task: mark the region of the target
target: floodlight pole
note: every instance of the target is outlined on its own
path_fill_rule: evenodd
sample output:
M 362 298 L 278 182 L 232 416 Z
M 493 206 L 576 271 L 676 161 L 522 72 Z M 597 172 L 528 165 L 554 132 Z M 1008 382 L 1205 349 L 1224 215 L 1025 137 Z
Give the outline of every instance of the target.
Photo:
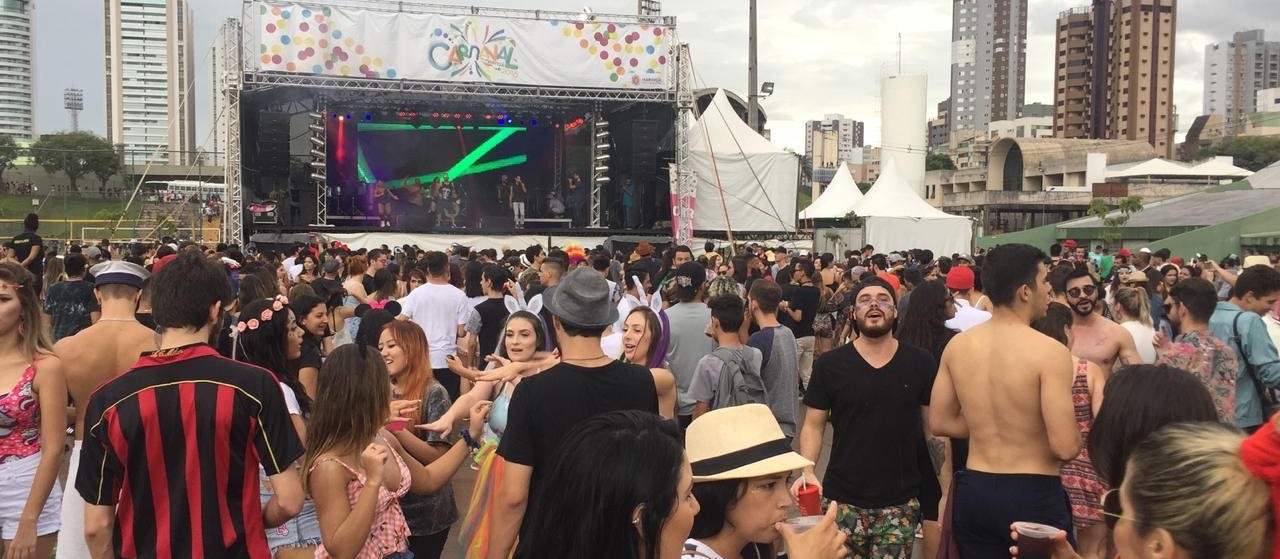
M 760 95 L 757 89 L 758 73 L 757 48 L 757 0 L 749 0 L 749 41 L 748 64 L 748 125 L 756 132 L 760 132 L 760 125 L 758 116 Z

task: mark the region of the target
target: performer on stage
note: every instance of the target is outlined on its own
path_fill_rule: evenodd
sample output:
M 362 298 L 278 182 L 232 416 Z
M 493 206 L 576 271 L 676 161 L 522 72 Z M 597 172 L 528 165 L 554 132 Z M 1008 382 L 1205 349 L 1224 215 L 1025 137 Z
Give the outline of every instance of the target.
M 392 219 L 391 208 L 393 201 L 398 200 L 398 198 L 385 184 L 382 180 L 378 180 L 375 184 L 374 191 L 375 200 L 377 205 L 380 223 L 380 227 L 390 227 Z
M 576 226 L 585 226 L 589 224 L 589 217 L 590 197 L 589 186 L 583 183 L 580 174 L 575 172 L 572 175 L 568 183 L 568 204 L 573 225 Z
M 525 217 L 525 207 L 528 194 L 528 190 L 521 176 L 516 176 L 511 187 L 510 203 L 513 214 L 514 224 L 516 228 L 523 228 Z
M 492 213 L 496 215 L 511 207 L 511 200 L 510 202 L 512 184 L 509 176 L 504 174 L 501 177 L 496 187 L 496 208 Z
M 458 207 L 455 187 L 453 182 L 446 180 L 440 188 L 440 198 L 438 202 L 439 216 L 442 225 L 446 218 L 449 222 L 449 228 L 457 228 L 456 219 L 458 212 Z

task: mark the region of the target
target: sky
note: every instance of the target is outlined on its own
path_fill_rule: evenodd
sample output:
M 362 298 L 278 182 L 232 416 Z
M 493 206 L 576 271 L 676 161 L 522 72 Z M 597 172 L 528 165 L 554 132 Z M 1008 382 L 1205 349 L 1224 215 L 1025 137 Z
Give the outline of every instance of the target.
M 760 81 L 776 82 L 775 93 L 763 101 L 774 143 L 803 153 L 803 123 L 834 112 L 866 123 L 865 138 L 869 145 L 880 144 L 880 76 L 897 68 L 900 55 L 904 71 L 928 74 L 927 119 L 935 115 L 937 103 L 949 96 L 951 0 L 761 0 L 758 20 Z M 40 0 L 35 10 L 37 107 L 35 118 L 36 134 L 71 129 L 70 117 L 61 102 L 63 88 L 83 88 L 86 108 L 80 115 L 81 128 L 102 134 L 105 128 L 104 28 L 101 0 Z M 1204 49 L 1207 44 L 1229 40 L 1235 31 L 1262 28 L 1271 40 L 1280 40 L 1280 12 L 1272 0 L 1182 0 L 1178 5 L 1174 89 L 1181 136 L 1202 110 Z M 664 0 L 664 14 L 676 16 L 679 40 L 690 43 L 697 87 L 722 87 L 746 96 L 748 23 L 747 0 Z M 1089 0 L 1029 0 L 1026 86 L 1025 101 L 1053 104 L 1054 23 L 1060 11 L 1087 4 Z M 188 0 L 194 11 L 195 32 L 197 145 L 211 147 L 212 97 L 210 45 L 225 18 L 240 16 L 241 2 L 234 0 Z M 473 0 L 465 3 L 478 6 L 578 11 L 588 6 L 597 13 L 634 13 L 636 0 Z

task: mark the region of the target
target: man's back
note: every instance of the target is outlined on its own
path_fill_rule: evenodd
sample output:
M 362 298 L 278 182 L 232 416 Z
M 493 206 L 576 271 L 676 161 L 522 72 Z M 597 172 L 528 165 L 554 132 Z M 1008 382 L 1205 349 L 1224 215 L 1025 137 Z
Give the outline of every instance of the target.
M 291 423 L 276 379 L 264 370 L 222 358 L 210 347 L 204 344 L 145 354 L 134 369 L 112 380 L 93 393 L 87 406 L 85 439 L 75 486 L 89 505 L 117 505 L 114 542 L 117 557 L 166 556 L 220 558 L 269 558 L 259 494 L 259 463 L 270 477 L 284 470 L 302 455 L 302 446 Z
M 155 332 L 138 323 L 104 322 L 85 329 L 73 336 L 61 339 L 55 346 L 55 353 L 64 356 L 92 356 L 92 359 L 63 359 L 63 367 L 69 394 L 77 409 L 75 435 L 78 440 L 83 437 L 85 411 L 92 392 L 104 383 L 129 370 L 136 364 L 142 353 L 157 349 Z
M 547 473 L 550 462 L 564 435 L 583 420 L 601 413 L 620 410 L 637 410 L 658 413 L 658 398 L 652 375 L 646 367 L 614 361 L 603 367 L 588 368 L 562 362 L 544 372 L 521 381 L 513 395 L 508 415 L 508 426 L 498 451 L 507 461 L 533 467 L 535 485 L 539 476 Z
M 1063 345 L 1023 325 L 989 321 L 956 336 L 944 351 L 942 367 L 951 380 L 968 429 L 970 448 L 968 468 L 984 472 L 1058 475 L 1061 464 L 1078 453 L 1081 439 L 1076 429 L 1070 388 L 1074 378 L 1071 355 Z M 1074 440 L 1061 436 L 1067 426 L 1075 433 Z
M 786 326 L 763 327 L 751 336 L 747 344 L 761 351 L 763 358 L 761 376 L 766 388 L 766 394 L 769 406 L 786 436 L 794 438 L 797 433 L 797 423 L 799 419 L 799 406 L 798 385 L 799 379 L 797 350 L 794 335 Z
M 93 293 L 93 283 L 80 279 L 58 282 L 48 288 L 43 311 L 51 316 L 51 334 L 55 341 L 77 333 L 91 325 L 90 313 L 99 311 L 100 307 Z
M 675 304 L 666 311 L 670 325 L 669 345 L 667 353 L 667 359 L 669 367 L 676 379 L 678 392 L 677 411 L 678 415 L 691 415 L 694 402 L 687 393 L 699 360 L 712 351 L 714 344 L 706 332 L 711 320 L 710 310 L 705 304 L 697 302 Z
M 453 354 L 456 350 L 458 331 L 458 325 L 466 323 L 471 313 L 471 308 L 464 293 L 452 285 L 427 283 L 420 286 L 401 301 L 404 315 L 422 327 L 429 343 L 429 353 L 432 369 L 447 368 L 446 356 Z

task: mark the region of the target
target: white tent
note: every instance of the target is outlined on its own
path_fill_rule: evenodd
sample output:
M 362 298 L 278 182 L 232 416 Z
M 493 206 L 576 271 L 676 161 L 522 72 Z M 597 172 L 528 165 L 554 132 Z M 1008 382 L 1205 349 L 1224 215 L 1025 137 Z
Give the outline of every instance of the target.
M 720 90 L 690 130 L 690 165 L 697 177 L 693 229 L 702 231 L 795 232 L 796 199 L 799 173 L 799 155 L 776 147 L 741 120 L 728 101 L 724 91 Z
M 799 219 L 821 219 L 844 218 L 864 196 L 853 177 L 846 164 L 842 162 L 837 169 L 835 176 L 822 193 L 809 207 L 799 213 Z
M 917 248 L 928 249 L 938 255 L 970 252 L 973 230 L 969 218 L 948 214 L 926 202 L 915 193 L 897 168 L 893 158 L 886 158 L 878 179 L 860 202 L 852 210 L 864 220 L 864 234 L 866 243 L 873 246 L 880 252 Z

